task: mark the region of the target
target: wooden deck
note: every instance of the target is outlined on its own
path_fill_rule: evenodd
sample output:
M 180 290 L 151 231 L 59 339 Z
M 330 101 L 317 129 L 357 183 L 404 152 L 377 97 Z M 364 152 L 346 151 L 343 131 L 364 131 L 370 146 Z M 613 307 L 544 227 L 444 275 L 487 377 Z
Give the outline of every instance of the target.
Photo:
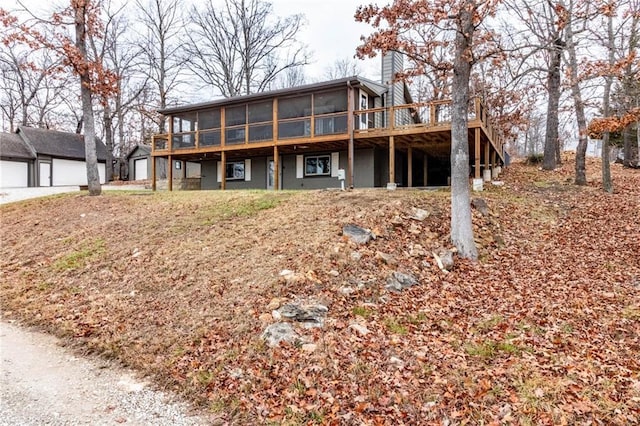
M 353 167 L 353 153 L 355 149 L 374 146 L 407 152 L 409 156 L 418 152 L 443 159 L 449 158 L 451 146 L 451 101 L 439 101 L 360 110 L 353 110 L 352 104 L 347 112 L 332 114 L 322 117 L 331 119 L 332 115 L 346 123 L 342 132 L 329 134 L 315 134 L 314 116 L 307 117 L 309 134 L 303 137 L 283 138 L 278 136 L 278 128 L 285 120 L 277 120 L 277 101 L 274 101 L 273 121 L 259 124 L 273 127 L 271 140 L 249 141 L 250 124 L 244 124 L 244 143 L 225 143 L 224 108 L 220 128 L 211 130 L 198 130 L 194 132 L 158 134 L 153 137 L 152 157 L 164 157 L 170 160 L 198 161 L 212 159 L 226 161 L 244 156 L 274 156 L 301 152 L 301 148 L 307 150 L 347 150 L 349 154 L 349 166 Z M 478 98 L 470 103 L 468 119 L 470 156 L 475 178 L 480 178 L 482 169 L 489 169 L 504 161 L 503 143 L 492 126 L 486 109 Z M 216 132 L 218 139 L 216 143 L 204 146 L 199 143 L 206 134 Z M 176 140 L 181 144 L 176 146 Z

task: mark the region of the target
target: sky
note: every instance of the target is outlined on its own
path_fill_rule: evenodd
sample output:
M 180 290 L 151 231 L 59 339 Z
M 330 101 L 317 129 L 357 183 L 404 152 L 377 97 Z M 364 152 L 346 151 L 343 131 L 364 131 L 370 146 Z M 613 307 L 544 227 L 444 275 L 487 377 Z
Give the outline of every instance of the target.
M 310 82 L 323 80 L 325 69 L 339 59 L 353 58 L 356 48 L 360 43 L 360 36 L 369 34 L 372 29 L 369 25 L 355 22 L 354 15 L 358 5 L 368 4 L 371 0 L 271 0 L 275 15 L 284 16 L 302 13 L 306 19 L 306 24 L 299 35 L 299 41 L 306 44 L 311 55 L 311 64 L 304 70 Z M 380 57 L 362 61 L 358 59 L 363 76 L 376 80 L 380 79 Z M 51 5 L 66 5 L 69 1 L 61 0 L 23 0 L 24 4 L 34 12 L 50 10 Z M 1 0 L 2 6 L 10 10 L 19 6 L 16 0 Z M 198 5 L 198 0 L 187 0 L 194 4 Z

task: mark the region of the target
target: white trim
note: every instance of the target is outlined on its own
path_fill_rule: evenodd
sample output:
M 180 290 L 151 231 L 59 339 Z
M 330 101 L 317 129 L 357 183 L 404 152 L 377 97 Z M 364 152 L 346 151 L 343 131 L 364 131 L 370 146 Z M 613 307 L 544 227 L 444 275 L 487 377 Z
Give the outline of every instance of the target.
M 245 167 L 244 171 L 245 177 L 244 181 L 251 181 L 251 159 L 245 159 L 244 164 L 245 162 Z
M 304 156 L 302 155 L 297 155 L 296 158 L 296 178 L 301 180 L 304 176 Z
M 331 155 L 331 177 L 338 177 L 339 163 L 339 152 L 332 152 Z
M 217 161 L 217 182 L 222 182 L 222 163 L 221 161 Z

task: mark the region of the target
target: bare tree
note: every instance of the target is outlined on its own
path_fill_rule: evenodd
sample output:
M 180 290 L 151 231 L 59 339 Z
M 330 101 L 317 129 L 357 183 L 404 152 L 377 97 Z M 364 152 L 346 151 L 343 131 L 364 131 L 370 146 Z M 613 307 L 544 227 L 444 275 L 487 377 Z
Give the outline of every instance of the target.
M 157 91 L 158 100 L 155 106 L 161 109 L 166 107 L 171 94 L 180 84 L 186 57 L 182 54 L 184 38 L 184 24 L 181 14 L 184 7 L 182 0 L 136 0 L 137 7 L 145 30 L 141 47 L 148 66 L 147 72 Z M 165 133 L 165 120 L 158 116 L 158 125 L 160 133 Z
M 185 47 L 190 59 L 188 63 L 191 70 L 205 86 L 210 86 L 218 90 L 225 97 L 261 92 L 270 86 L 279 75 L 292 68 L 298 68 L 308 62 L 305 46 L 298 42 L 296 37 L 303 24 L 303 15 L 293 15 L 283 18 L 274 17 L 271 3 L 263 0 L 225 0 L 223 8 L 216 7 L 212 0 L 208 0 L 201 10 L 193 6 L 190 16 L 192 27 L 188 33 L 189 41 Z
M 361 74 L 362 70 L 359 62 L 352 58 L 343 58 L 341 59 L 336 59 L 333 64 L 332 64 L 325 69 L 324 76 L 327 80 L 331 80 L 355 76 Z

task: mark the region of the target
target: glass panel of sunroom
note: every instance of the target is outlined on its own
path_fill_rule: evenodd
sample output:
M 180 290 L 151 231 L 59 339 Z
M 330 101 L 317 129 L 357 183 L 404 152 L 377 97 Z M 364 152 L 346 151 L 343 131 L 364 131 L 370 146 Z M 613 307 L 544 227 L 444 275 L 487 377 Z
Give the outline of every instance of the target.
M 273 102 L 271 101 L 249 104 L 248 107 L 249 123 L 273 122 Z
M 339 112 L 346 112 L 348 108 L 347 90 L 337 90 L 328 92 L 314 94 L 314 115 L 325 114 Z
M 220 109 L 215 109 L 213 110 L 207 110 L 198 112 L 198 118 L 199 126 L 200 130 L 207 129 L 211 129 L 220 128 L 221 121 L 220 118 Z
M 278 100 L 278 118 L 283 119 L 303 117 L 311 116 L 311 95 L 306 95 L 292 98 L 283 98 Z
M 240 105 L 242 106 L 230 107 L 225 108 L 225 125 L 228 126 L 242 125 L 246 123 L 246 105 Z

